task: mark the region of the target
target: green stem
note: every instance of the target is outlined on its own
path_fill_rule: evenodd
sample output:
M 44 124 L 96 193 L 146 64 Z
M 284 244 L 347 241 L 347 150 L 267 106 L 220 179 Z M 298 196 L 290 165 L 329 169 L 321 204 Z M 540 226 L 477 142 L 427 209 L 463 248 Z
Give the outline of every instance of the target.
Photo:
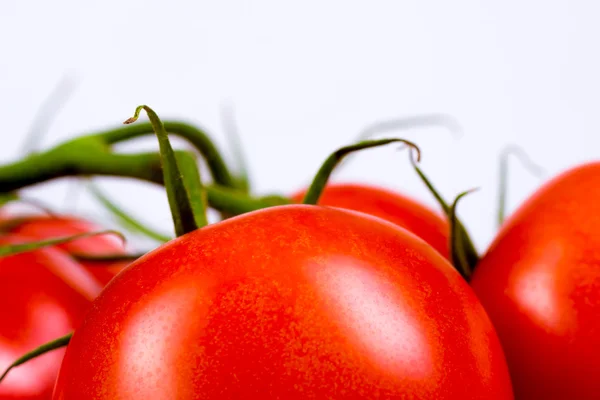
M 470 278 L 473 268 L 470 264 L 467 255 L 466 248 L 464 244 L 465 238 L 464 232 L 461 229 L 461 225 L 457 216 L 457 206 L 460 200 L 465 196 L 478 189 L 472 189 L 461 193 L 456 197 L 449 211 L 450 233 L 450 251 L 452 262 L 455 267 L 468 282 Z
M 172 237 L 155 231 L 129 215 L 124 211 L 104 194 L 97 185 L 92 182 L 88 182 L 88 189 L 91 193 L 120 223 L 123 226 L 130 231 L 139 233 L 145 236 L 162 243 L 170 241 Z
M 58 338 L 43 345 L 25 354 L 21 357 L 14 361 L 0 376 L 0 383 L 12 369 L 25 363 L 28 361 L 46 353 L 60 348 L 68 345 L 72 337 L 73 333 L 68 334 Z
M 458 121 L 450 115 L 438 113 L 430 114 L 415 115 L 403 118 L 399 118 L 376 122 L 370 125 L 361 132 L 357 139 L 360 140 L 364 140 L 373 136 L 374 135 L 396 130 L 405 130 L 420 127 L 435 126 L 437 125 L 446 127 L 450 132 L 452 134 L 457 137 L 462 135 L 462 129 Z
M 235 119 L 233 108 L 230 104 L 229 106 L 222 106 L 222 120 L 225 134 L 232 149 L 238 173 L 237 181 L 238 181 L 237 187 L 246 193 L 250 193 L 251 185 L 248 170 L 249 170 L 242 144 L 240 134 Z
M 197 226 L 202 227 L 208 225 L 208 220 L 207 213 L 208 205 L 206 189 L 202 183 L 199 169 L 197 165 L 196 160 L 191 154 L 186 152 L 180 153 L 173 153 L 172 149 L 168 150 L 174 155 L 177 164 L 180 168 L 179 178 L 185 191 L 180 193 L 186 196 L 186 200 L 189 204 L 192 214 L 189 216 L 194 218 Z M 167 191 L 170 189 L 167 185 Z
M 457 218 L 456 224 L 461 236 L 461 244 L 464 248 L 465 257 L 470 268 L 474 268 L 479 261 L 479 256 L 471 238 L 462 222 Z M 410 160 L 414 170 L 415 170 L 422 181 L 432 194 L 448 218 L 452 218 L 451 212 L 452 212 L 451 206 L 449 206 L 445 199 L 441 196 L 440 192 L 436 189 L 431 181 L 417 164 L 411 152 Z
M 30 186 L 63 177 L 86 176 L 108 176 L 133 178 L 162 185 L 164 184 L 160 155 L 156 153 L 124 154 L 117 154 L 111 153 L 107 145 L 97 137 L 82 137 L 64 143 L 43 153 L 36 154 L 16 162 L 0 167 L 0 194 L 13 196 L 12 192 Z M 241 213 L 269 207 L 275 204 L 288 204 L 289 200 L 285 197 L 275 196 L 269 196 L 262 198 L 254 198 L 233 189 L 229 190 L 216 184 L 206 187 L 208 203 L 216 210 L 236 215 Z M 193 154 L 183 151 L 174 151 L 177 158 L 193 158 Z M 181 156 L 182 153 L 188 153 L 188 156 Z
M 402 118 L 398 118 L 387 120 L 378 121 L 369 125 L 361 131 L 355 141 L 361 141 L 369 139 L 375 135 L 398 130 L 407 130 L 420 127 L 435 126 L 441 126 L 446 127 L 453 136 L 458 137 L 462 135 L 462 128 L 456 119 L 450 115 L 438 113 L 430 114 L 415 115 Z M 342 164 L 336 170 L 337 173 L 342 169 Z
M 0 207 L 10 203 L 15 202 L 19 200 L 19 196 L 15 193 L 13 192 L 10 192 L 6 193 L 1 193 L 0 196 Z
M 95 142 L 74 141 L 44 153 L 37 154 L 9 165 L 0 166 L 0 193 L 12 192 L 25 187 L 63 177 L 96 175 L 128 177 L 154 182 L 162 182 L 162 172 L 158 155 L 154 153 L 128 154 L 114 154 L 94 145 L 89 145 Z
M 83 261 L 87 263 L 92 263 L 96 262 L 103 266 L 102 264 L 109 262 L 121 262 L 125 261 L 130 262 L 136 260 L 147 253 L 131 254 L 121 254 L 99 255 L 91 255 L 79 253 L 70 253 L 70 256 L 74 258 L 79 261 Z
M 541 177 L 545 173 L 544 169 L 532 161 L 525 151 L 521 147 L 514 145 L 508 145 L 501 151 L 499 159 L 499 180 L 498 199 L 497 222 L 498 229 L 504 222 L 506 213 L 506 208 L 508 172 L 508 159 L 511 155 L 515 156 L 530 173 L 537 177 Z
M 214 182 L 222 186 L 226 186 L 236 188 L 240 188 L 239 182 L 234 178 L 220 153 L 208 135 L 200 129 L 190 124 L 177 121 L 165 121 L 163 124 L 166 131 L 170 134 L 183 138 L 192 144 L 199 152 L 207 164 Z M 153 135 L 154 133 L 151 123 L 140 123 L 138 124 L 121 127 L 92 135 L 102 140 L 101 141 L 110 145 L 147 135 Z
M 402 139 L 391 139 L 386 139 L 362 141 L 353 145 L 342 147 L 331 154 L 325 161 L 315 176 L 305 195 L 303 203 L 316 205 L 331 175 L 335 168 L 347 155 L 360 150 L 386 145 L 392 143 L 403 143 L 409 146 L 416 151 L 420 160 L 420 150 L 417 145 L 409 141 Z
M 87 232 L 69 236 L 43 240 L 33 242 L 14 244 L 0 246 L 0 257 L 4 257 L 14 255 L 20 253 L 32 251 L 45 247 L 58 245 L 76 240 L 87 237 L 109 234 L 117 235 L 124 243 L 126 241 L 125 237 L 119 232 L 114 230 L 104 230 L 102 231 Z
M 256 198 L 233 189 L 229 188 L 212 185 L 206 187 L 206 192 L 210 203 L 212 207 L 218 210 L 225 211 L 230 214 L 235 216 L 256 210 L 273 206 L 291 204 L 291 200 L 286 197 L 276 195 L 272 195 Z
M 180 157 L 176 157 L 169 140 L 168 135 L 162 122 L 155 112 L 149 107 L 145 105 L 140 105 L 136 109 L 133 117 L 126 120 L 123 124 L 130 124 L 137 121 L 141 110 L 145 111 L 149 118 L 159 143 L 161 163 L 165 185 L 175 228 L 176 235 L 180 236 L 198 229 L 208 224 L 206 212 L 206 196 L 200 178 L 199 171 L 194 158 L 187 153 L 179 153 Z
M 48 131 L 53 121 L 70 96 L 72 95 L 75 85 L 71 76 L 65 74 L 51 93 L 40 107 L 37 112 L 27 134 L 26 133 L 22 152 L 26 155 L 35 152 L 41 141 L 42 135 Z

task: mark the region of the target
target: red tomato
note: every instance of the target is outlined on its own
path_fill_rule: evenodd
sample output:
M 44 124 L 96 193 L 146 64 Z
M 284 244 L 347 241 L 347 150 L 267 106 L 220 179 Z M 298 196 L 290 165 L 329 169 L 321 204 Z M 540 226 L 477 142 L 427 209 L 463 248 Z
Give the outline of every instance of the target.
M 10 364 L 25 353 L 47 342 L 70 332 L 76 327 L 92 300 L 103 288 L 91 275 L 64 252 L 55 248 L 45 248 L 34 251 L 0 258 L 0 358 L 0 370 L 4 371 Z M 52 391 L 64 352 L 62 348 L 39 357 L 12 370 L 0 384 L 0 400 L 17 399 L 51 399 Z M 30 241 L 32 239 L 11 235 L 0 237 L 0 245 Z
M 491 317 L 504 347 L 511 372 L 517 399 L 600 399 L 600 381 L 597 376 L 600 369 L 600 162 L 581 166 L 560 175 L 543 186 L 507 220 L 475 270 L 471 284 Z
M 10 219 L 3 221 L 11 233 L 20 234 L 39 240 L 76 235 L 83 233 L 103 230 L 104 229 L 90 222 L 76 217 L 66 216 L 33 215 L 29 216 L 14 216 Z M 126 254 L 122 241 L 116 236 L 108 234 L 79 239 L 56 246 L 72 254 L 82 254 L 94 256 Z M 101 283 L 106 284 L 122 269 L 130 262 L 90 263 L 81 262 Z
M 485 311 L 466 282 L 437 251 L 407 231 L 377 218 L 347 210 L 303 205 L 291 205 L 265 209 L 235 217 L 182 236 L 135 261 L 111 281 L 96 300 L 69 344 L 52 398 L 59 400 L 90 398 L 101 399 L 267 399 L 513 399 L 509 375 L 500 344 Z
M 379 217 L 396 224 L 408 230 L 427 242 L 445 257 L 449 259 L 449 225 L 447 219 L 444 215 L 429 208 L 417 201 L 401 194 L 382 188 L 361 184 L 334 184 L 328 184 L 319 200 L 318 205 L 338 207 L 358 211 Z M 302 202 L 306 189 L 291 196 L 292 200 L 298 203 Z

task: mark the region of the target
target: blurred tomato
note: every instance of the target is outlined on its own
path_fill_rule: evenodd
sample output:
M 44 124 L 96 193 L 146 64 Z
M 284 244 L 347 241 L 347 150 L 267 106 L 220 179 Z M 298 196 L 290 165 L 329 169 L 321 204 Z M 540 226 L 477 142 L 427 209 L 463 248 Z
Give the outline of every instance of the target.
M 583 400 L 600 398 L 600 380 L 597 375 L 600 370 L 600 163 L 590 163 L 565 172 L 547 183 L 525 202 L 505 223 L 475 270 L 471 284 L 492 319 L 504 347 L 511 372 L 517 399 L 574 399 Z
M 91 302 L 102 289 L 102 285 L 85 269 L 60 249 L 47 247 L 42 249 L 0 258 L 0 370 L 3 371 L 20 356 L 47 342 L 72 331 L 78 324 Z M 64 349 L 57 349 L 12 370 L 0 384 L 0 400 L 17 399 L 50 399 L 55 380 L 64 354 Z M 11 235 L 0 236 L 0 245 L 4 245 L 28 242 L 36 239 L 30 237 Z
M 96 224 L 74 216 L 34 215 L 5 215 L 0 218 L 0 230 L 20 235 L 24 235 L 35 240 L 41 240 L 69 236 L 89 232 L 105 230 Z M 83 238 L 64 243 L 56 246 L 73 255 L 80 254 L 92 256 L 121 255 L 127 254 L 120 238 L 110 234 L 106 234 Z M 130 263 L 128 261 L 94 262 L 79 261 L 102 283 L 106 284 L 121 270 Z
M 361 184 L 334 183 L 327 185 L 320 198 L 318 204 L 324 206 L 331 206 L 354 210 L 382 218 L 406 229 L 413 233 L 428 243 L 445 257 L 449 258 L 449 225 L 447 219 L 444 215 L 433 210 L 421 203 L 399 193 L 382 188 Z M 300 204 L 306 193 L 306 189 L 291 195 L 292 200 Z

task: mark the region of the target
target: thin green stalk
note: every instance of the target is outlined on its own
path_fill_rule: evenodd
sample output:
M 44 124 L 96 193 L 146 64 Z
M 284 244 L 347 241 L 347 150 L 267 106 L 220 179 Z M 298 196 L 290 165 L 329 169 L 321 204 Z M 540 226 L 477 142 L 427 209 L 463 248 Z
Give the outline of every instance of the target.
M 232 175 L 228 167 L 220 153 L 208 135 L 202 130 L 193 125 L 184 122 L 174 121 L 165 121 L 163 125 L 166 131 L 170 134 L 184 139 L 192 144 L 199 152 L 207 164 L 214 182 L 222 186 L 239 188 L 236 178 Z M 91 135 L 96 137 L 106 144 L 111 145 L 136 138 L 148 135 L 154 135 L 154 131 L 151 123 L 140 123 L 138 124 L 125 126 L 98 133 Z
M 60 111 L 64 106 L 72 94 L 76 86 L 72 76 L 65 74 L 42 104 L 35 115 L 30 127 L 28 131 L 25 135 L 25 139 L 23 146 L 22 153 L 26 155 L 30 154 L 36 151 L 41 141 L 43 134 L 47 132 Z
M 397 130 L 406 130 L 420 127 L 435 126 L 442 126 L 448 129 L 451 134 L 457 137 L 462 136 L 462 128 L 458 121 L 450 115 L 438 113 L 430 114 L 415 115 L 406 117 L 380 121 L 374 123 L 366 127 L 358 136 L 357 140 L 364 140 L 370 138 L 375 135 Z
M 530 173 L 537 177 L 540 177 L 544 175 L 544 169 L 532 161 L 525 151 L 520 147 L 516 145 L 508 145 L 501 151 L 499 159 L 499 179 L 498 198 L 497 221 L 497 225 L 498 229 L 504 222 L 506 213 L 506 203 L 508 188 L 508 161 L 510 155 L 515 156 Z
M 162 172 L 158 155 L 154 153 L 128 154 L 116 154 L 110 153 L 94 142 L 80 141 L 72 141 L 67 145 L 57 147 L 47 152 L 37 154 L 8 165 L 0 166 L 0 193 L 14 192 L 25 187 L 63 177 L 74 176 L 88 176 L 93 175 L 129 177 L 154 182 L 162 182 Z
M 101 231 L 87 232 L 68 236 L 31 242 L 5 245 L 0 245 L 0 257 L 4 257 L 14 255 L 20 253 L 32 251 L 45 247 L 58 245 L 76 240 L 87 237 L 109 234 L 117 235 L 124 243 L 126 240 L 122 233 L 115 230 L 103 230 Z
M 402 131 L 417 128 L 421 128 L 431 126 L 441 126 L 446 128 L 454 136 L 459 138 L 462 134 L 462 128 L 457 120 L 453 117 L 449 115 L 440 113 L 435 113 L 431 114 L 424 114 L 378 121 L 367 126 L 361 131 L 355 140 L 358 142 L 369 139 L 376 135 L 400 130 Z M 335 172 L 341 171 L 344 159 L 337 168 Z
M 121 209 L 118 205 L 108 198 L 107 196 L 97 185 L 90 181 L 86 186 L 94 198 L 98 200 L 124 227 L 133 232 L 138 233 L 157 241 L 163 243 L 170 241 L 172 237 L 156 231 L 146 226 L 138 220 L 134 218 Z
M 456 197 L 449 211 L 450 233 L 450 251 L 452 262 L 455 267 L 468 282 L 470 278 L 473 268 L 470 264 L 467 256 L 466 247 L 464 243 L 465 239 L 460 223 L 457 216 L 457 207 L 460 200 L 465 196 L 473 192 L 478 189 L 472 189 L 461 193 Z
M 228 106 L 223 106 L 221 112 L 224 129 L 228 142 L 232 149 L 238 174 L 237 179 L 238 183 L 236 186 L 246 193 L 250 193 L 251 189 L 251 184 L 248 171 L 249 171 L 248 165 L 243 147 L 239 130 L 237 126 L 232 105 L 226 105 Z
M 147 253 L 129 254 L 120 254 L 98 255 L 93 255 L 78 253 L 70 253 L 71 257 L 77 259 L 75 260 L 86 262 L 87 266 L 96 267 L 92 264 L 96 262 L 101 266 L 104 267 L 106 262 L 132 262 L 145 255 Z
M 61 144 L 53 148 L 9 164 L 0 166 L 0 195 L 14 196 L 15 192 L 23 188 L 65 177 L 71 177 L 110 176 L 136 179 L 163 185 L 164 181 L 160 155 L 156 153 L 122 154 L 112 153 L 109 145 L 105 143 L 102 137 L 97 135 L 77 138 Z M 252 197 L 232 188 L 231 190 L 218 184 L 213 184 L 206 188 L 208 205 L 219 211 L 229 214 L 237 215 L 241 210 L 250 211 L 271 206 L 275 204 L 287 204 L 290 200 L 280 196 Z M 175 151 L 175 158 L 184 160 L 183 164 L 190 164 L 194 157 L 192 153 L 181 151 Z M 188 178 L 195 179 L 188 173 Z
M 63 347 L 67 346 L 71 339 L 73 332 L 66 335 L 61 337 L 60 337 L 41 346 L 25 354 L 21 357 L 16 360 L 7 367 L 0 377 L 0 383 L 5 378 L 12 369 L 21 365 L 32 359 L 49 352 Z
M 18 201 L 19 199 L 18 195 L 16 193 L 12 192 L 7 192 L 9 193 L 4 193 L 0 194 L 0 207 L 12 202 Z
M 407 140 L 393 138 L 391 139 L 385 139 L 364 141 L 348 146 L 342 147 L 331 154 L 325 161 L 315 176 L 305 195 L 303 202 L 305 204 L 317 204 L 320 197 L 332 173 L 336 167 L 348 154 L 365 149 L 386 145 L 392 143 L 403 143 L 409 146 L 416 151 L 420 160 L 420 150 L 417 145 Z
M 474 268 L 479 261 L 479 255 L 475 247 L 471 238 L 462 222 L 457 217 L 456 225 L 461 237 L 461 244 L 464 248 L 464 253 L 470 268 Z M 441 195 L 439 191 L 436 189 L 431 181 L 417 164 L 414 159 L 411 152 L 410 160 L 414 170 L 415 170 L 422 181 L 436 200 L 448 218 L 452 218 L 451 214 L 452 210 L 446 201 Z
M 131 124 L 137 120 L 142 109 L 146 112 L 150 120 L 159 143 L 161 163 L 165 185 L 175 228 L 176 235 L 180 236 L 198 229 L 208 224 L 206 212 L 206 196 L 200 179 L 199 170 L 192 156 L 184 156 L 189 153 L 179 153 L 180 157 L 176 157 L 169 140 L 168 135 L 162 122 L 155 112 L 149 107 L 145 105 L 137 106 L 134 116 L 126 120 L 124 124 Z
M 218 210 L 225 211 L 234 216 L 260 209 L 281 205 L 292 204 L 291 200 L 286 197 L 274 195 L 259 197 L 253 197 L 230 188 L 212 185 L 206 187 L 206 192 L 210 203 L 212 207 Z

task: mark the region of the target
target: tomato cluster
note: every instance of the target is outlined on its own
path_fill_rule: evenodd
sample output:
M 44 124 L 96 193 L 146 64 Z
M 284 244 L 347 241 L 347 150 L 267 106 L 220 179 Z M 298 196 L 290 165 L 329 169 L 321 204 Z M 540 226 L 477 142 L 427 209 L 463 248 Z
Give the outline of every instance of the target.
M 447 205 L 412 157 L 413 166 L 441 204 L 441 213 L 402 193 L 356 182 L 328 183 L 328 177 L 341 159 L 350 153 L 398 141 L 407 144 L 412 155 L 420 153 L 416 144 L 399 139 L 368 140 L 338 149 L 326 160 L 311 185 L 287 196 L 254 196 L 246 180 L 232 174 L 207 134 L 193 126 L 173 121 L 162 122 L 150 108 L 141 105 L 126 123 L 133 123 L 144 109 L 151 121 L 77 138 L 52 150 L 0 167 L 0 304 L 0 374 L 0 399 L 379 399 L 599 399 L 600 384 L 595 375 L 600 368 L 600 204 L 600 163 L 583 164 L 549 181 L 504 222 L 490 247 L 480 257 L 456 214 L 457 201 Z M 20 188 L 70 175 L 106 175 L 136 178 L 166 186 L 177 237 L 139 256 L 100 224 L 77 215 L 55 215 L 52 211 L 15 213 L 8 204 L 19 201 Z M 145 134 L 157 134 L 160 153 L 117 154 L 110 145 Z M 193 144 L 208 163 L 213 181 L 201 181 L 194 153 L 172 150 L 167 133 L 181 136 Z M 207 207 L 220 211 L 221 220 L 209 224 L 206 217 Z M 73 155 L 85 148 L 90 158 Z

